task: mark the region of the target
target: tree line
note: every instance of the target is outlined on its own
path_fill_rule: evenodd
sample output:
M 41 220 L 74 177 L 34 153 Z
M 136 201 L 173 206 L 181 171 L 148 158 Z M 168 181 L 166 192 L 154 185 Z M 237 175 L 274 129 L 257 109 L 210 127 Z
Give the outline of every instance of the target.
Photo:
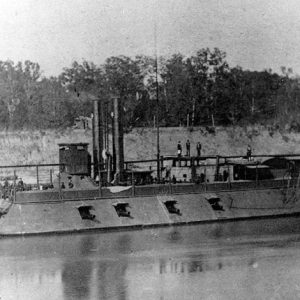
M 86 60 L 80 63 L 75 61 L 57 77 L 44 77 L 38 63 L 28 61 L 15 63 L 11 61 L 0 61 L 0 128 L 5 129 L 38 129 L 71 127 L 78 116 L 90 116 L 92 112 L 92 99 L 98 99 L 105 102 L 115 94 L 123 99 L 125 122 L 128 127 L 152 126 L 158 119 L 161 126 L 193 126 L 240 125 L 257 124 L 270 125 L 280 128 L 286 127 L 300 129 L 299 121 L 300 107 L 300 82 L 298 77 L 293 75 L 292 69 L 281 68 L 281 74 L 274 73 L 271 69 L 260 71 L 243 70 L 240 66 L 230 67 L 227 62 L 225 53 L 217 48 L 211 50 L 207 48 L 197 51 L 195 55 L 187 57 L 179 53 L 168 58 L 164 57 L 137 56 L 133 58 L 124 56 L 110 57 L 100 66 Z

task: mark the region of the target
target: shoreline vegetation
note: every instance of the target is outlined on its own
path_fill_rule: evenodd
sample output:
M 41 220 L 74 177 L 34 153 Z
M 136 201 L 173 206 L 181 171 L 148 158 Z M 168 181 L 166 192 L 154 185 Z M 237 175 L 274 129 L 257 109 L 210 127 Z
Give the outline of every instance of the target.
M 300 80 L 291 68 L 281 67 L 281 74 L 274 73 L 270 68 L 260 71 L 243 70 L 240 66 L 230 67 L 226 60 L 226 53 L 217 48 L 204 48 L 189 56 L 176 53 L 169 57 L 153 57 L 142 55 L 131 58 L 123 55 L 110 57 L 101 65 L 86 61 L 78 62 L 74 61 L 70 67 L 66 67 L 58 76 L 48 78 L 44 77 L 38 63 L 29 61 L 15 63 L 9 60 L 0 62 L 0 129 L 9 130 L 31 130 L 64 129 L 72 126 L 79 117 L 91 117 L 93 109 L 93 100 L 97 99 L 107 105 L 110 113 L 110 99 L 114 96 L 120 97 L 124 111 L 124 128 L 151 127 L 158 120 L 161 127 L 185 126 L 189 127 L 206 126 L 210 127 L 223 126 L 239 126 L 243 127 L 259 124 L 272 127 L 276 130 L 283 130 L 287 127 L 300 133 Z

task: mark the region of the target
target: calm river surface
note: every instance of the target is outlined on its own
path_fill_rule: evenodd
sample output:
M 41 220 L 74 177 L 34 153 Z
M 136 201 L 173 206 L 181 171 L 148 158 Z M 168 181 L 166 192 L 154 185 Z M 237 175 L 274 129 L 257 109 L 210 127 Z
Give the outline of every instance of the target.
M 0 300 L 34 299 L 131 299 L 135 300 L 146 299 L 170 300 L 181 299 L 300 299 L 300 218 L 289 218 L 200 225 L 105 233 L 90 233 L 52 236 L 17 238 L 0 238 Z

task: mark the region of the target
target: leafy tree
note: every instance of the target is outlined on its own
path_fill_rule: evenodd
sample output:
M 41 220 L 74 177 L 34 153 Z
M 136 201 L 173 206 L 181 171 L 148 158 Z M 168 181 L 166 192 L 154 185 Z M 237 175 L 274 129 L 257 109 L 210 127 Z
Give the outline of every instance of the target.
M 0 102 L 5 107 L 4 111 L 8 112 L 8 117 L 1 118 L 6 128 L 13 127 L 21 128 L 25 126 L 28 121 L 27 115 L 28 111 L 27 106 L 28 103 L 35 93 L 41 74 L 39 64 L 27 61 L 23 64 L 20 62 L 15 65 L 12 61 L 0 61 Z
M 186 120 L 187 116 L 192 110 L 192 104 L 191 102 L 192 98 L 190 89 L 189 76 L 185 61 L 183 55 L 179 54 L 175 54 L 169 59 L 166 62 L 164 73 L 162 75 L 163 82 L 165 86 L 164 88 L 165 92 L 165 106 L 163 110 L 166 114 L 166 124 L 171 125 L 175 125 L 184 124 Z
M 59 76 L 59 80 L 64 88 L 68 93 L 73 102 L 73 106 L 75 114 L 80 115 L 87 116 L 92 113 L 92 100 L 96 98 L 101 99 L 105 98 L 106 92 L 106 88 L 105 79 L 103 75 L 103 71 L 93 63 L 88 62 L 84 60 L 81 65 L 77 62 L 75 60 L 72 64 L 71 68 L 64 68 L 63 73 Z
M 0 128 L 52 128 L 70 126 L 79 115 L 89 116 L 92 111 L 92 100 L 97 99 L 106 103 L 114 96 L 120 96 L 124 104 L 125 126 L 151 126 L 158 113 L 160 126 L 174 126 L 187 123 L 188 117 L 191 125 L 231 125 L 257 123 L 276 124 L 283 127 L 287 124 L 300 130 L 299 120 L 300 114 L 300 81 L 293 73 L 291 68 L 282 67 L 282 74 L 274 74 L 271 69 L 260 72 L 245 70 L 239 67 L 230 68 L 226 61 L 226 53 L 216 48 L 212 50 L 206 48 L 198 50 L 194 56 L 186 57 L 179 53 L 168 58 L 159 57 L 157 61 L 154 57 L 140 55 L 133 59 L 125 56 L 109 57 L 101 67 L 85 60 L 81 63 L 75 62 L 58 77 L 42 78 L 39 64 L 28 61 L 15 63 L 11 61 L 0 61 Z
M 31 128 L 62 128 L 73 125 L 75 116 L 73 102 L 65 90 L 60 83 L 58 79 L 54 78 L 44 79 L 39 83 L 39 88 L 37 92 L 28 104 L 28 115 L 29 123 Z
M 138 95 L 144 91 L 144 85 L 143 80 L 144 78 L 139 66 L 139 62 L 125 56 L 119 56 L 117 57 L 111 57 L 106 60 L 103 66 L 104 74 L 106 81 L 106 88 L 108 97 L 112 96 L 119 96 L 122 100 L 126 114 L 124 119 L 125 125 L 130 126 L 134 125 L 135 122 L 134 117 L 135 113 L 135 109 L 138 103 Z

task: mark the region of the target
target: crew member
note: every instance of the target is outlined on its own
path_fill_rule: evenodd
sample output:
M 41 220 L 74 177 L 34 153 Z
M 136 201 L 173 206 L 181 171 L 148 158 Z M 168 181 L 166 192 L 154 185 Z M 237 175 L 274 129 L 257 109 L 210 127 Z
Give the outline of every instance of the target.
M 7 178 L 5 178 L 4 184 L 4 188 L 9 188 L 9 183 Z
M 198 142 L 196 146 L 197 154 L 198 157 L 202 156 L 201 155 L 201 151 L 202 147 L 200 142 Z
M 74 187 L 74 185 L 72 181 L 72 177 L 69 177 L 68 186 L 70 189 Z
M 187 140 L 186 145 L 186 156 L 190 157 L 190 142 L 191 141 Z
M 21 191 L 25 190 L 24 189 L 24 183 L 21 177 L 18 182 L 18 189 Z
M 178 157 L 181 157 L 182 153 L 182 146 L 180 140 L 177 145 L 177 151 Z
M 251 161 L 252 150 L 250 145 L 248 143 L 247 150 L 247 157 L 248 161 Z
M 177 183 L 177 180 L 174 174 L 172 178 L 172 183 L 175 184 Z
M 171 174 L 171 167 L 170 166 L 166 166 L 166 177 L 169 181 L 170 180 Z

